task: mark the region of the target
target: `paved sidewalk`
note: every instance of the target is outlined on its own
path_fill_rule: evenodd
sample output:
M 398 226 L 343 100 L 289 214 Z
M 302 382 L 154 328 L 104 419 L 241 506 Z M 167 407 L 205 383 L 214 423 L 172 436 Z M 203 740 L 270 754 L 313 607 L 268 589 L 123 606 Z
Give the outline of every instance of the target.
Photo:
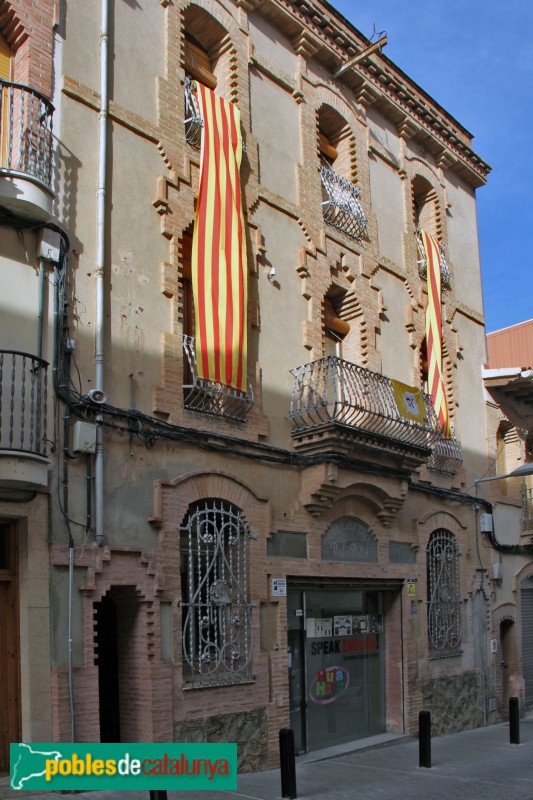
M 533 800 L 533 716 L 520 721 L 521 745 L 509 745 L 509 726 L 501 724 L 432 739 L 432 769 L 418 768 L 418 742 L 401 740 L 389 745 L 313 761 L 297 762 L 297 782 L 298 798 L 306 800 L 460 800 Z M 239 776 L 238 790 L 233 792 L 168 792 L 168 800 L 278 800 L 281 794 L 279 769 Z M 120 792 L 102 791 L 81 793 L 80 800 L 149 800 L 149 792 Z M 49 792 L 41 795 L 32 794 L 33 800 L 65 800 L 65 794 Z M 24 792 L 7 792 L 1 794 L 8 798 L 24 797 Z

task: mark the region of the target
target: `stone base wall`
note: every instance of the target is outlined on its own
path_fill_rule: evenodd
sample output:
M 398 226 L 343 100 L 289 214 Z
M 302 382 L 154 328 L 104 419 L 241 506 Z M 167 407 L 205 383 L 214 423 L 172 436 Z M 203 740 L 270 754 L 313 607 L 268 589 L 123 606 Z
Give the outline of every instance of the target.
M 476 672 L 465 672 L 460 675 L 436 678 L 423 684 L 421 693 L 422 697 L 423 709 L 431 712 L 432 735 L 440 735 L 482 726 L 484 722 L 483 715 L 483 699 L 481 674 Z
M 181 722 L 174 725 L 174 741 L 181 742 L 207 743 L 212 742 L 236 742 L 238 746 L 238 772 L 251 772 L 265 770 L 267 766 L 267 745 L 268 739 L 267 712 L 265 708 L 253 711 L 233 714 L 221 715 Z

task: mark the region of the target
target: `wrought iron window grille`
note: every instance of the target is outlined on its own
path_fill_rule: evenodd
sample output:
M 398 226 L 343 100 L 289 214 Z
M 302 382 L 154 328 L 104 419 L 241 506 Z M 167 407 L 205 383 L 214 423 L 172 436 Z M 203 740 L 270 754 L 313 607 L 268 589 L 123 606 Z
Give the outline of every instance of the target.
M 183 386 L 185 408 L 198 412 L 245 422 L 254 401 L 253 389 L 248 381 L 248 390 L 246 394 L 238 390 L 223 384 L 199 378 L 197 369 L 195 343 L 194 337 L 184 334 L 183 341 L 184 352 L 189 366 L 189 373 L 192 383 Z
M 450 288 L 451 284 L 451 275 L 446 261 L 444 245 L 439 240 L 439 251 L 441 278 L 443 288 Z M 427 260 L 419 230 L 416 234 L 417 247 L 419 256 L 417 263 L 419 268 L 419 274 L 422 279 L 427 280 Z
M 323 194 L 323 200 L 322 204 L 324 220 L 329 224 L 353 238 L 359 241 L 365 238 L 368 223 L 359 199 L 360 193 L 358 188 L 348 181 L 338 175 L 327 165 L 321 165 L 319 169 L 321 178 Z
M 201 139 L 204 123 L 198 102 L 195 84 L 194 80 L 186 75 L 184 83 L 185 105 L 185 118 L 184 122 L 185 126 L 186 141 L 198 150 L 201 146 Z M 247 153 L 246 143 L 242 139 L 242 152 Z
M 52 128 L 54 107 L 46 97 L 36 90 L 22 84 L 0 80 L 0 117 L 2 121 L 2 145 L 5 149 L 0 170 L 33 178 L 50 188 L 52 180 L 52 151 L 53 139 Z
M 252 646 L 252 605 L 249 601 L 248 543 L 252 536 L 240 510 L 221 499 L 207 499 L 192 505 L 180 532 L 181 578 L 182 582 L 182 644 L 184 664 L 184 684 L 192 688 L 232 685 L 253 681 L 255 677 L 251 672 Z
M 428 633 L 430 658 L 453 657 L 461 653 L 461 610 L 459 576 L 459 560 L 460 552 L 453 534 L 445 529 L 439 529 L 431 534 L 427 549 L 428 593 Z

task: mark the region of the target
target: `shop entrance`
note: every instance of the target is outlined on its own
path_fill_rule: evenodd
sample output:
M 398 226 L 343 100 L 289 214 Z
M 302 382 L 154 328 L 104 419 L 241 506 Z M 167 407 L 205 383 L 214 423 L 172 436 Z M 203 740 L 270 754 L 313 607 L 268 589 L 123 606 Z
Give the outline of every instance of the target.
M 353 588 L 302 588 L 289 586 L 288 599 L 288 623 L 290 722 L 295 735 L 296 752 L 306 752 L 385 732 L 385 675 L 383 614 L 384 592 Z

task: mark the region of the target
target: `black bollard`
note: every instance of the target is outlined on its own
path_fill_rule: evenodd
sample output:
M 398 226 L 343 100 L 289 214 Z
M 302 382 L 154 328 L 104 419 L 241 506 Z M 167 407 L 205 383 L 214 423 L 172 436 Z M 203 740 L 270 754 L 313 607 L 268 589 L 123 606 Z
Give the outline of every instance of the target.
M 509 697 L 509 716 L 510 738 L 510 744 L 520 744 L 519 714 L 519 697 Z
M 165 790 L 153 790 L 155 791 L 150 790 L 150 800 L 167 800 L 167 791 Z
M 419 767 L 431 768 L 431 716 L 429 711 L 421 711 L 419 714 Z
M 292 729 L 280 729 L 279 734 L 280 758 L 281 782 L 281 790 L 282 798 L 289 798 L 289 800 L 296 800 L 297 796 L 296 781 L 295 759 L 294 734 Z

